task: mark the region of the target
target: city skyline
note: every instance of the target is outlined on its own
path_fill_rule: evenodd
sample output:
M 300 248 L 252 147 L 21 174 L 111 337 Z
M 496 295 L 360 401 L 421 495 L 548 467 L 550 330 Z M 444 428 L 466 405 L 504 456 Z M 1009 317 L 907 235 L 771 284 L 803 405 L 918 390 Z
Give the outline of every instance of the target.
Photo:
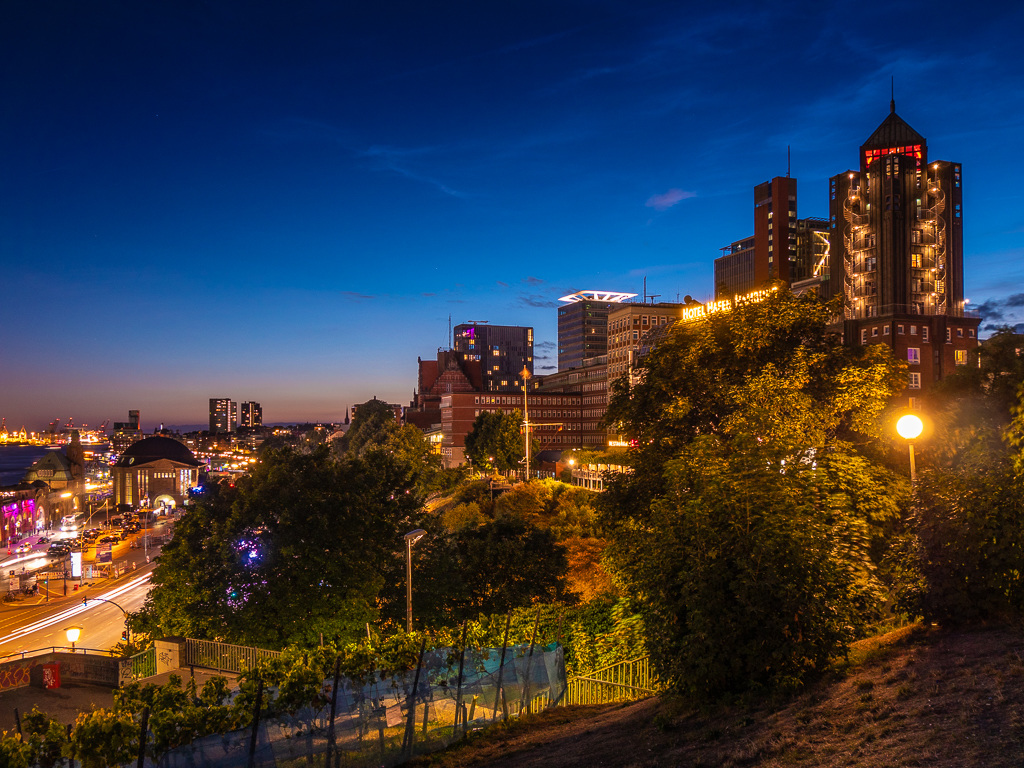
M 828 178 L 858 165 L 857 149 L 888 114 L 892 79 L 897 113 L 927 139 L 932 156 L 963 164 L 965 293 L 985 317 L 981 328 L 1024 322 L 1024 216 L 1016 184 L 1023 162 L 1015 150 L 1024 126 L 1024 69 L 1010 35 L 1024 20 L 1021 8 L 986 16 L 952 5 L 799 5 L 782 11 L 744 3 L 723 11 L 689 3 L 528 3 L 500 9 L 469 3 L 392 3 L 350 8 L 328 3 L 184 5 L 159 9 L 114 2 L 88 7 L 68 2 L 0 8 L 0 50 L 8 109 L 0 125 L 0 255 L 5 291 L 0 307 L 0 412 L 10 428 L 40 428 L 57 417 L 95 426 L 139 408 L 146 432 L 158 424 L 203 424 L 212 396 L 262 402 L 265 422 L 343 421 L 348 407 L 372 398 L 408 404 L 416 383 L 416 360 L 449 345 L 449 325 L 478 321 L 534 327 L 535 372 L 555 371 L 558 297 L 584 289 L 641 292 L 643 283 L 663 301 L 713 297 L 713 263 L 719 248 L 752 234 L 751 189 L 790 170 L 798 185 L 800 217 L 828 216 Z

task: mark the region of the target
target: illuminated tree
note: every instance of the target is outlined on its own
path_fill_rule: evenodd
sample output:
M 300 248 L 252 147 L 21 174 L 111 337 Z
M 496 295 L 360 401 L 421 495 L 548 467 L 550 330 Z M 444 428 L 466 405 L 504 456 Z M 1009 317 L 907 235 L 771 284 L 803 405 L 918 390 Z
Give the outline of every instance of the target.
M 857 627 L 874 616 L 881 593 L 869 549 L 882 524 L 898 512 L 892 493 L 878 491 L 898 486 L 885 470 L 858 453 L 855 446 L 880 435 L 889 399 L 904 386 L 902 369 L 885 346 L 846 348 L 830 326 L 840 307 L 779 290 L 758 303 L 746 303 L 696 322 L 678 324 L 668 338 L 639 364 L 639 383 L 619 381 L 607 417 L 637 444 L 631 451 L 633 472 L 614 481 L 600 500 L 610 543 L 606 563 L 644 618 L 647 645 L 663 680 L 694 696 L 713 698 L 733 690 L 793 686 L 841 652 Z

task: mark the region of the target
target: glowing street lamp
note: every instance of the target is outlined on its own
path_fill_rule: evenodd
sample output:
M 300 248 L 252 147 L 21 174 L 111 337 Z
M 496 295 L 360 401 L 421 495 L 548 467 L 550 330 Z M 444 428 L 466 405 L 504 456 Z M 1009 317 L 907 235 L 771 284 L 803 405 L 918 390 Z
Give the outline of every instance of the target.
M 912 483 L 916 482 L 916 473 L 915 458 L 913 440 L 920 436 L 923 430 L 923 422 L 919 416 L 912 414 L 906 414 L 897 421 L 896 428 L 898 434 L 908 442 L 910 466 L 910 477 Z
M 412 576 L 411 553 L 412 545 L 426 535 L 426 531 L 420 529 L 416 529 L 405 534 L 404 537 L 407 548 L 407 632 L 412 633 Z
M 75 645 L 81 636 L 82 628 L 81 626 L 72 626 L 65 629 L 66 637 L 71 646 L 71 652 L 75 653 Z

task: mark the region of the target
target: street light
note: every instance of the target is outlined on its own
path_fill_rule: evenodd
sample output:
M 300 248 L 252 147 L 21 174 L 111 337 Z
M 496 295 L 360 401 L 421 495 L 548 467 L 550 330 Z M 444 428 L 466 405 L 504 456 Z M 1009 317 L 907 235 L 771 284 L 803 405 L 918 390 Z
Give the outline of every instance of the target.
M 896 428 L 898 434 L 903 438 L 908 441 L 910 468 L 910 478 L 912 483 L 916 482 L 916 470 L 913 440 L 920 436 L 923 430 L 923 423 L 920 417 L 914 414 L 906 414 L 897 421 Z
M 407 551 L 407 632 L 412 633 L 412 576 L 411 553 L 412 545 L 426 535 L 425 531 L 421 529 L 416 529 L 409 532 L 404 535 Z
M 75 645 L 81 636 L 82 628 L 81 626 L 72 626 L 65 629 L 67 639 L 71 646 L 71 652 L 75 653 Z

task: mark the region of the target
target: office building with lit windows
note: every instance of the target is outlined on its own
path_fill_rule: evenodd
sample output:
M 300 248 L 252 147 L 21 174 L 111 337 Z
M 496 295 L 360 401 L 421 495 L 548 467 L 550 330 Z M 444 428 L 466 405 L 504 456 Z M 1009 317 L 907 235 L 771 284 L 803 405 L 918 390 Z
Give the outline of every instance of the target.
M 517 391 L 523 387 L 522 373 L 524 366 L 532 377 L 534 368 L 533 327 L 491 325 L 484 323 L 471 322 L 454 327 L 454 350 L 461 363 L 480 363 L 483 391 L 492 392 Z
M 259 402 L 244 401 L 241 405 L 240 410 L 239 426 L 249 428 L 262 426 L 262 408 Z
M 929 159 L 926 139 L 897 115 L 892 101 L 890 113 L 859 149 L 859 167 L 831 177 L 829 189 L 829 269 L 819 291 L 825 299 L 843 293 L 847 298 L 843 320 L 844 338 L 848 344 L 886 343 L 910 366 L 907 394 L 911 397 L 967 362 L 969 351 L 977 346 L 978 316 L 965 307 L 963 266 L 962 169 L 958 162 Z
M 585 361 L 606 355 L 608 350 L 608 314 L 625 301 L 634 297 L 638 294 L 609 291 L 584 290 L 559 298 L 563 305 L 558 308 L 557 326 L 558 338 L 558 371 L 582 367 Z
M 719 300 L 738 295 L 744 295 L 763 288 L 771 281 L 781 281 L 791 286 L 796 294 L 816 285 L 827 264 L 829 226 L 827 220 L 815 218 L 797 219 L 797 179 L 788 176 L 773 178 L 754 187 L 754 234 L 721 248 L 722 255 L 714 261 L 715 300 Z
M 235 402 L 228 398 L 216 399 L 210 398 L 209 403 L 209 431 L 214 434 L 234 432 L 237 424 Z

